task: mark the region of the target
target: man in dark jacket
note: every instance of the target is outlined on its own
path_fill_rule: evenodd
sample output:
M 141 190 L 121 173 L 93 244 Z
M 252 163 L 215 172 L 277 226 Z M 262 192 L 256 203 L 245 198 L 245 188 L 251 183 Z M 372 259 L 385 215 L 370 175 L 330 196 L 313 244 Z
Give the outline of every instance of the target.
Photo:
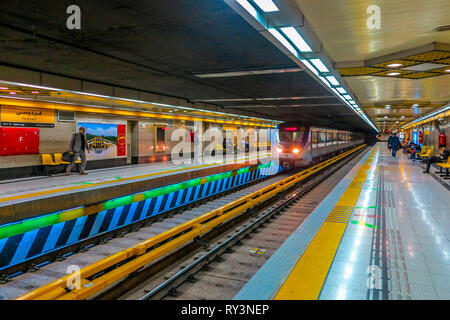
M 395 157 L 396 157 L 396 153 L 397 151 L 400 147 L 401 143 L 399 137 L 394 132 L 393 136 L 390 137 L 388 141 L 388 145 L 390 145 L 392 150 L 392 156 Z
M 66 175 L 70 175 L 70 173 L 74 165 L 79 156 L 81 160 L 81 166 L 80 175 L 85 175 L 89 174 L 85 172 L 86 165 L 87 163 L 85 151 L 90 152 L 89 148 L 85 134 L 85 130 L 84 126 L 79 128 L 79 133 L 73 133 L 69 146 L 69 151 L 74 153 L 71 163 L 68 166 L 66 170 Z
M 391 149 L 391 143 L 393 136 L 394 135 L 390 135 L 387 141 L 387 146 L 390 151 Z
M 447 150 L 445 145 L 440 145 L 439 148 L 441 152 L 440 156 L 439 157 L 433 156 L 426 160 L 427 166 L 425 171 L 422 172 L 424 173 L 429 173 L 429 170 L 432 163 L 445 163 L 450 155 L 450 151 L 448 149 Z

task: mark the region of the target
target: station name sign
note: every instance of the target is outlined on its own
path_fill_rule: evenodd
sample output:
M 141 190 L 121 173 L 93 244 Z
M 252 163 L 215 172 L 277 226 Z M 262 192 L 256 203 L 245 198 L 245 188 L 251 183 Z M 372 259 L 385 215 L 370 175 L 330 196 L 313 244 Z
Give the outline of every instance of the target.
M 52 110 L 33 108 L 18 107 L 0 106 L 0 116 L 1 126 L 6 127 L 24 127 L 47 128 L 54 128 L 55 120 L 55 112 L 56 111 Z

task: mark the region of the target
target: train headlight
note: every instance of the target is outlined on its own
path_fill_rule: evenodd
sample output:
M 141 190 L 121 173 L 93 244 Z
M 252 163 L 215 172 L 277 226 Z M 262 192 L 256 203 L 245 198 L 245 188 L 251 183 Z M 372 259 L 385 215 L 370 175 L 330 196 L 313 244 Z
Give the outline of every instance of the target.
M 294 154 L 297 154 L 301 151 L 297 148 L 294 148 L 293 151 Z
M 284 150 L 280 147 L 277 147 L 276 150 L 279 154 L 280 153 Z

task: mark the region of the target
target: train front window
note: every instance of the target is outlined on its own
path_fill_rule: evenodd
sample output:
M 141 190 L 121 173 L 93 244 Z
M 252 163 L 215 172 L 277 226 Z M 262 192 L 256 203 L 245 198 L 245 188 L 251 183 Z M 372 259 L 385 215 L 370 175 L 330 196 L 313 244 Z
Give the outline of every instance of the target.
M 303 134 L 305 133 L 301 132 L 281 131 L 280 134 L 280 139 L 281 143 L 288 144 L 298 144 L 302 142 Z

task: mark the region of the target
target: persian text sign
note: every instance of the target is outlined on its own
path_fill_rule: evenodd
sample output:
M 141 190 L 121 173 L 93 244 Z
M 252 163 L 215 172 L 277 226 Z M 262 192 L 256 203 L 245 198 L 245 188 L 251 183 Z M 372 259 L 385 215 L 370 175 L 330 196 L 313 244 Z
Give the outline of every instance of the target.
M 1 106 L 0 113 L 1 126 L 8 127 L 34 127 L 53 128 L 55 121 L 55 111 L 51 110 L 32 108 L 11 107 L 7 106 Z

